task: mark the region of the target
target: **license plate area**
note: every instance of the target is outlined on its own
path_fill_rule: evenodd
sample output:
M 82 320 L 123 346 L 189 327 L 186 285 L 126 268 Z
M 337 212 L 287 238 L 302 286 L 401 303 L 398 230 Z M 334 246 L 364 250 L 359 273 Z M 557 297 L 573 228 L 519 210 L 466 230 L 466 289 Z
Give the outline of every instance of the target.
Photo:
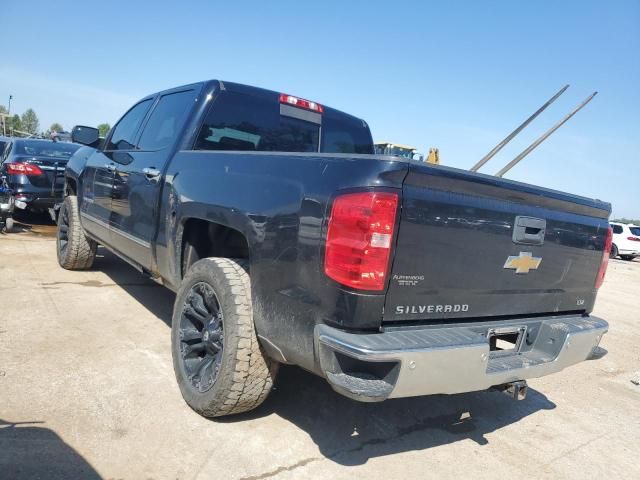
M 490 349 L 490 358 L 513 355 L 519 352 L 523 341 L 526 335 L 526 326 L 518 326 L 514 327 L 505 327 L 488 329 L 487 338 Z

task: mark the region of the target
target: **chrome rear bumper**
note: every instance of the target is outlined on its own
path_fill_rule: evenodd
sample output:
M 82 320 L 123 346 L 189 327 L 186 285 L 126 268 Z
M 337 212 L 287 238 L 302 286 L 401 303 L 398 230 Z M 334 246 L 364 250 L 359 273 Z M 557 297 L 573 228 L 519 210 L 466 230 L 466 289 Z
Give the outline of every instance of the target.
M 499 323 L 475 323 L 452 327 L 396 329 L 382 333 L 366 334 L 350 333 L 325 325 L 318 325 L 315 330 L 316 346 L 322 370 L 333 388 L 340 393 L 360 401 L 379 401 L 383 399 L 434 394 L 451 394 L 488 389 L 493 386 L 548 375 L 589 358 L 608 329 L 608 323 L 600 318 L 585 316 L 560 316 L 541 319 L 523 319 Z M 506 325 L 524 327 L 525 337 L 518 345 L 518 350 L 510 353 L 490 351 L 489 331 Z

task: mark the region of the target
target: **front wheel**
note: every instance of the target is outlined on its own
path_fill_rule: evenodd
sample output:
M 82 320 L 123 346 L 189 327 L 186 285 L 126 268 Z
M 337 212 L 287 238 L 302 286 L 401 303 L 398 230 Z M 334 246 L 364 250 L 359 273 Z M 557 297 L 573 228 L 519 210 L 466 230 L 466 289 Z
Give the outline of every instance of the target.
M 618 256 L 618 249 L 616 245 L 614 244 L 612 244 L 610 252 L 610 258 L 614 258 Z
M 83 229 L 80 223 L 77 196 L 67 196 L 64 200 L 59 212 L 57 233 L 56 237 L 57 255 L 59 265 L 64 268 L 70 270 L 85 270 L 91 267 L 95 258 L 97 247 L 97 243 L 93 240 L 85 236 Z
M 172 321 L 172 356 L 177 381 L 184 399 L 190 407 L 203 416 L 214 417 L 240 413 L 254 409 L 266 399 L 273 385 L 279 364 L 268 358 L 259 344 L 253 322 L 250 281 L 248 273 L 240 261 L 223 258 L 205 258 L 194 263 L 185 276 L 177 294 Z

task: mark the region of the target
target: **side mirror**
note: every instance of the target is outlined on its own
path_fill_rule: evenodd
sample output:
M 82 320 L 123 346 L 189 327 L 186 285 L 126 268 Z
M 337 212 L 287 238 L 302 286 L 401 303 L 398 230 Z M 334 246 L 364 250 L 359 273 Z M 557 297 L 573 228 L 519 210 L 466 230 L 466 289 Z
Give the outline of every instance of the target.
M 72 143 L 78 143 L 89 146 L 93 147 L 97 147 L 100 143 L 99 134 L 99 129 L 87 126 L 76 126 L 72 130 L 71 137 Z

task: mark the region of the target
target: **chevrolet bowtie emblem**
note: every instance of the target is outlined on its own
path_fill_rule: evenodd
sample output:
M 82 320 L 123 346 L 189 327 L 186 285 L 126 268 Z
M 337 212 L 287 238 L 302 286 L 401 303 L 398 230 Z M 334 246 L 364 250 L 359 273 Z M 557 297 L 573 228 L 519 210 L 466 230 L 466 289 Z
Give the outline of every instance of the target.
M 543 258 L 537 257 L 533 257 L 531 252 L 520 252 L 518 256 L 509 256 L 506 261 L 503 268 L 508 269 L 515 269 L 515 273 L 520 274 L 524 274 L 529 273 L 530 270 L 534 270 L 538 268 Z

